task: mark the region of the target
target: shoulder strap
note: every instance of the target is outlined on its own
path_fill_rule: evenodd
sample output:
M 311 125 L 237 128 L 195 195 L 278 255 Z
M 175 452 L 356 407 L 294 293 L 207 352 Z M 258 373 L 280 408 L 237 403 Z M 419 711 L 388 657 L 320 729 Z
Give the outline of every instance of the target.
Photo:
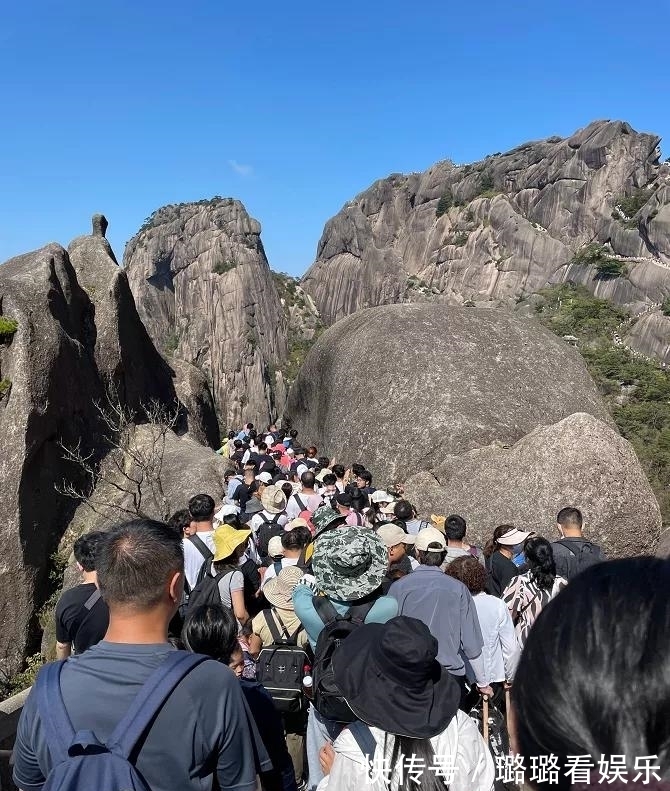
M 352 620 L 360 623 L 364 623 L 365 619 L 375 603 L 375 601 L 371 601 L 363 604 L 355 605 L 349 608 L 348 614 L 349 614 Z
M 273 564 L 274 572 L 275 570 L 275 575 L 278 575 L 281 571 L 283 567 L 281 561 L 275 561 Z
M 294 498 L 296 502 L 299 506 L 302 512 L 303 511 L 308 510 L 307 508 L 300 498 L 298 494 L 294 494 Z
M 287 628 L 283 622 L 280 616 L 275 607 L 272 608 L 273 613 L 277 619 L 281 627 L 284 637 L 283 639 L 290 642 L 291 638 Z M 297 636 L 297 631 L 296 634 Z
M 276 624 L 273 618 L 268 615 L 268 611 L 267 609 L 263 611 L 264 618 L 266 622 L 272 637 L 274 643 L 278 644 L 282 642 L 282 638 L 280 634 Z
M 97 586 L 95 590 L 86 601 L 83 606 L 87 611 L 91 611 L 94 606 L 101 598 L 101 594 Z
M 142 687 L 124 716 L 115 728 L 106 745 L 110 751 L 127 759 L 135 746 L 164 703 L 182 679 L 197 666 L 209 659 L 208 657 L 183 651 L 174 651 L 169 653 L 165 661 L 151 675 Z
M 194 535 L 189 536 L 189 540 L 198 550 L 204 559 L 208 560 L 213 557 L 213 554 L 209 548 L 205 543 L 197 534 L 192 534 Z
M 69 746 L 75 736 L 75 732 L 64 704 L 60 687 L 60 672 L 66 660 L 46 664 L 39 674 L 36 682 L 37 702 L 40 719 L 44 727 L 47 744 L 54 765 L 62 762 L 67 759 Z
M 325 625 L 327 625 L 336 620 L 340 617 L 339 614 L 327 597 L 320 596 L 313 598 L 313 603 L 315 610 Z
M 370 764 L 373 760 L 377 745 L 376 741 L 368 725 L 360 721 L 355 721 L 348 726 L 350 732 L 367 761 Z

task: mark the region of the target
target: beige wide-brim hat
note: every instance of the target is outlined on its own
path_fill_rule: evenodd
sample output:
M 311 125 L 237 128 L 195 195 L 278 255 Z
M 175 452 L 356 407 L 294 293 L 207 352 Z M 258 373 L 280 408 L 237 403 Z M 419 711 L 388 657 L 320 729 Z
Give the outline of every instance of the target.
M 288 566 L 282 569 L 277 576 L 269 580 L 264 586 L 262 590 L 265 597 L 270 604 L 281 609 L 293 610 L 292 594 L 298 582 L 303 577 L 303 570 L 296 566 Z
M 285 495 L 283 491 L 279 486 L 274 485 L 272 486 L 266 486 L 261 495 L 261 502 L 265 510 L 270 513 L 275 514 L 282 513 L 286 508 L 287 503 Z

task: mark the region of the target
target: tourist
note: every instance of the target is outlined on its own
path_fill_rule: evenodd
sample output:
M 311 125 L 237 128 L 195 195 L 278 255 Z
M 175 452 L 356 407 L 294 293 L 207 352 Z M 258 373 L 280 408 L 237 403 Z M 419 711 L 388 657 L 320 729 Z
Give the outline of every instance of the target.
M 244 678 L 243 673 L 244 662 L 237 634 L 237 625 L 230 611 L 220 605 L 202 605 L 190 614 L 184 626 L 182 637 L 185 648 L 192 652 L 208 656 L 231 669 L 240 683 L 242 692 L 253 718 L 252 731 L 256 745 L 260 742 L 264 749 L 256 758 L 257 770 L 260 776 L 262 788 L 268 791 L 297 791 L 296 779 L 284 736 L 282 721 L 273 704 L 271 696 L 259 683 Z
M 65 659 L 73 653 L 81 654 L 104 638 L 109 622 L 109 609 L 102 599 L 97 584 L 96 558 L 105 535 L 100 532 L 90 532 L 75 540 L 73 551 L 77 567 L 81 575 L 81 582 L 61 595 L 55 608 L 56 642 L 56 659 Z
M 582 756 L 581 765 L 590 763 L 590 788 L 667 789 L 670 782 L 670 718 L 668 714 L 668 660 L 670 562 L 665 559 L 638 557 L 597 564 L 576 577 L 539 615 L 527 639 L 512 688 L 512 745 L 524 761 L 527 782 L 534 788 L 552 788 L 562 791 L 572 788 L 575 756 Z M 537 765 L 553 764 L 556 768 L 556 778 L 547 777 L 541 786 L 530 777 L 531 759 Z M 662 782 L 656 782 L 650 772 L 646 783 L 644 765 L 657 765 L 653 772 Z
M 360 489 L 361 493 L 365 495 L 369 498 L 375 491 L 372 485 L 373 477 L 371 472 L 365 469 L 362 469 L 356 475 L 355 482 L 356 486 Z
M 486 545 L 484 549 L 485 563 L 489 576 L 487 584 L 487 592 L 500 598 L 503 592 L 513 578 L 519 573 L 519 569 L 512 560 L 515 553 L 514 548 L 524 542 L 531 533 L 518 530 L 512 525 L 504 524 L 496 527 L 492 538 Z
M 407 546 L 414 546 L 416 538 L 403 531 L 399 525 L 392 523 L 380 524 L 374 532 L 381 538 L 388 550 L 389 567 L 383 586 L 387 593 L 392 580 L 398 577 L 396 572 L 400 571 L 404 577 L 420 565 L 414 558 L 407 554 Z M 388 574 L 392 569 L 392 575 Z
M 232 499 L 233 503 L 239 505 L 241 511 L 244 512 L 248 501 L 258 489 L 258 483 L 256 480 L 256 473 L 252 465 L 244 469 L 242 481 L 235 490 Z
M 336 487 L 339 492 L 343 492 L 345 488 L 345 479 L 346 471 L 344 465 L 340 464 L 332 464 L 331 471 L 336 477 Z
M 473 598 L 484 643 L 482 654 L 484 666 L 484 674 L 494 692 L 492 702 L 497 708 L 504 709 L 504 685 L 511 686 L 520 654 L 512 620 L 508 608 L 502 600 L 485 592 L 487 576 L 486 570 L 474 556 L 464 555 L 453 560 L 447 568 L 446 573 L 463 583 L 468 589 Z M 470 680 L 474 682 L 474 675 L 466 662 L 466 674 Z M 471 694 L 467 701 L 474 706 L 478 700 Z
M 380 590 L 388 565 L 388 554 L 384 543 L 372 531 L 345 526 L 338 529 L 328 530 L 315 539 L 312 561 L 313 575 L 304 575 L 293 592 L 294 611 L 303 624 L 313 650 L 328 617 L 320 614 L 330 607 L 340 616 L 352 612 L 364 623 L 382 623 L 397 615 L 397 604 L 391 597 L 382 595 Z M 342 726 L 323 717 L 311 705 L 307 729 L 307 749 L 310 789 L 314 789 L 322 777 L 318 754 L 324 743 L 338 735 Z
M 363 526 L 365 519 L 361 513 L 353 508 L 353 499 L 350 493 L 345 491 L 338 494 L 333 498 L 333 506 L 345 519 L 346 523 L 352 526 Z
M 254 515 L 248 524 L 252 532 L 252 539 L 250 543 L 250 554 L 257 563 L 267 562 L 268 556 L 268 545 L 270 538 L 281 533 L 288 520 L 286 513 L 287 499 L 281 488 L 275 484 L 264 487 L 260 494 L 262 509 Z
M 96 559 L 99 589 L 111 615 L 105 639 L 79 656 L 43 668 L 26 701 L 18 724 L 14 754 L 14 783 L 21 789 L 41 788 L 54 765 L 60 760 L 68 761 L 67 750 L 77 734 L 106 743 L 116 729 L 121 738 L 139 720 L 124 721 L 133 701 L 146 690 L 142 685 L 175 670 L 186 654 L 176 651 L 167 639 L 167 628 L 182 599 L 184 560 L 181 539 L 164 524 L 148 520 L 137 520 L 112 527 L 102 540 Z M 256 768 L 246 706 L 238 683 L 228 669 L 218 662 L 205 660 L 189 669 L 166 699 L 140 708 L 140 714 L 147 722 L 137 746 L 123 745 L 131 752 L 131 761 L 151 791 L 209 791 L 215 775 L 220 788 L 241 791 L 256 791 Z M 58 718 L 60 696 L 66 713 Z
M 298 525 L 287 531 L 285 530 L 279 539 L 281 543 L 282 555 L 281 559 L 275 564 L 269 565 L 264 574 L 261 590 L 265 591 L 265 587 L 268 581 L 276 577 L 280 570 L 292 566 L 300 566 L 304 567 L 306 563 L 306 551 L 312 540 L 312 534 L 307 526 Z
M 245 577 L 240 569 L 240 561 L 244 555 L 246 542 L 250 535 L 250 530 L 238 530 L 225 524 L 214 530 L 213 541 L 215 549 L 210 573 L 217 578 L 219 592 L 221 604 L 232 611 L 242 628 L 250 619 L 244 596 Z
M 528 571 L 513 577 L 503 593 L 502 597 L 510 612 L 515 628 L 518 643 L 522 648 L 533 623 L 544 606 L 560 592 L 567 584 L 567 580 L 557 575 L 551 543 L 541 537 L 530 537 L 525 541 L 524 548 Z
M 369 496 L 370 506 L 366 514 L 366 517 L 369 524 L 372 527 L 388 520 L 388 515 L 382 512 L 382 509 L 392 503 L 394 498 L 386 492 L 382 490 L 376 490 Z
M 465 520 L 462 516 L 454 514 L 447 517 L 445 521 L 445 535 L 447 539 L 447 553 L 445 562 L 448 566 L 454 559 L 467 555 L 473 556 L 484 565 L 485 563 L 483 550 L 476 546 L 469 544 L 464 540 L 467 526 Z
M 293 566 L 282 569 L 277 576 L 272 578 L 264 589 L 265 598 L 270 606 L 254 617 L 252 624 L 252 635 L 249 642 L 252 655 L 257 657 L 262 648 L 278 643 L 277 638 L 289 641 L 302 648 L 307 648 L 309 644 L 307 635 L 300 621 L 296 615 L 292 599 L 292 595 L 297 583 L 303 575 L 302 569 Z M 306 716 L 303 712 L 287 713 L 282 716 L 288 749 L 292 759 L 296 778 L 301 781 L 304 771 L 304 739 L 306 728 Z
M 569 507 L 561 509 L 557 516 L 557 528 L 562 538 L 552 543 L 554 558 L 558 575 L 570 581 L 579 573 L 589 567 L 605 560 L 602 550 L 598 545 L 583 536 L 583 517 L 580 509 Z
M 321 496 L 316 492 L 315 487 L 316 480 L 313 472 L 309 471 L 305 471 L 300 477 L 301 485 L 301 491 L 292 495 L 287 504 L 286 511 L 289 520 L 300 516 L 301 512 L 308 511 L 313 514 L 323 503 Z
M 438 641 L 438 662 L 451 673 L 461 689 L 461 704 L 464 705 L 468 691 L 465 675 L 465 659 L 469 660 L 481 695 L 492 695 L 482 653 L 483 640 L 472 596 L 463 584 L 444 574 L 440 568 L 445 558 L 447 545 L 444 535 L 434 528 L 428 527 L 420 531 L 415 539 L 415 550 L 420 565 L 413 573 L 398 580 L 391 587 L 388 594 L 398 602 L 398 613 L 422 620 Z
M 404 523 L 408 533 L 414 536 L 418 534 L 419 530 L 429 526 L 427 522 L 417 517 L 416 509 L 406 500 L 402 499 L 395 502 L 390 503 L 382 509 L 388 518 L 400 520 Z
M 197 583 L 203 564 L 211 558 L 214 549 L 213 538 L 213 523 L 215 508 L 215 503 L 212 497 L 206 494 L 198 494 L 189 500 L 188 507 L 191 517 L 191 535 L 186 538 L 183 543 L 185 578 L 189 590 L 193 589 Z
M 188 537 L 194 531 L 192 527 L 192 518 L 189 509 L 180 509 L 171 516 L 167 522 L 168 527 L 172 529 L 182 538 Z
M 337 479 L 333 473 L 326 468 L 325 468 L 315 477 L 321 484 L 318 493 L 326 504 L 330 507 L 334 507 L 333 504 L 335 496 L 338 494 Z
M 459 709 L 460 690 L 452 675 L 437 662 L 438 644 L 423 622 L 400 615 L 383 624 L 367 624 L 349 636 L 333 657 L 335 680 L 345 699 L 359 721 L 341 732 L 332 745 L 325 745 L 319 753 L 325 777 L 318 785 L 318 791 L 415 791 L 445 791 L 492 791 L 494 780 L 494 764 L 488 748 L 473 721 Z M 441 768 L 450 774 L 444 783 L 438 772 Z M 408 764 L 413 758 L 415 772 L 408 771 Z

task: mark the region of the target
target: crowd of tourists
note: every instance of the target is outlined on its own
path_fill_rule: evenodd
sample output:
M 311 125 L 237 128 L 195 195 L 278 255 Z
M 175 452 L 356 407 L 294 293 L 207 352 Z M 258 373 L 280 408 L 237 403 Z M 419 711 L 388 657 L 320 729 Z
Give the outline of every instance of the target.
M 139 519 L 80 537 L 73 548 L 83 581 L 62 595 L 56 610 L 57 660 L 41 670 L 22 712 L 13 757 L 15 782 L 21 789 L 106 789 L 269 791 L 383 791 L 488 791 L 521 786 L 567 788 L 602 784 L 663 788 L 670 773 L 670 724 L 667 676 L 670 562 L 649 558 L 608 561 L 587 534 L 580 509 L 569 504 L 549 519 L 544 537 L 512 524 L 493 525 L 483 548 L 469 542 L 466 515 L 420 515 L 421 503 L 408 503 L 399 487 L 377 488 L 375 474 L 357 462 L 346 466 L 300 443 L 296 431 L 257 431 L 249 424 L 230 434 L 219 453 L 230 461 L 223 492 L 194 493 L 168 523 Z

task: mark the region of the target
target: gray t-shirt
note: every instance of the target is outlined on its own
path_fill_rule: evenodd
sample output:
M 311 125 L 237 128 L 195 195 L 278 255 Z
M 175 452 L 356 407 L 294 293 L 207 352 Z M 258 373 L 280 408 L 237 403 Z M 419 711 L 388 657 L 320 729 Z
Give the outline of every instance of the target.
M 256 791 L 255 750 L 250 723 L 251 716 L 245 703 L 239 683 L 229 668 L 215 661 L 207 661 L 195 668 L 180 682 L 157 715 L 142 744 L 135 765 L 153 791 L 210 791 L 215 771 L 221 791 Z M 132 645 L 111 643 L 102 641 L 82 654 L 67 661 L 61 672 L 61 691 L 74 731 L 91 729 L 102 742 L 108 739 L 146 680 L 174 648 L 167 644 Z M 19 723 L 14 753 L 14 783 L 25 791 L 33 791 L 41 788 L 52 765 L 33 690 L 26 701 Z

